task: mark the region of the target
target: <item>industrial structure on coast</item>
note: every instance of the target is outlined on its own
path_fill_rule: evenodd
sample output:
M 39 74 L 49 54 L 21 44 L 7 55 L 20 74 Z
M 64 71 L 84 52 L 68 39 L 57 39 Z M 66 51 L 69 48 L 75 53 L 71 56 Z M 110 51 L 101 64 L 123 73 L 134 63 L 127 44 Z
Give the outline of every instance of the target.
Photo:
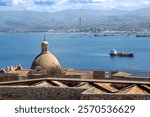
M 150 78 L 144 78 L 137 76 L 132 75 L 134 74 L 117 71 L 108 72 L 106 71 L 85 71 L 63 68 L 56 57 L 48 50 L 49 44 L 45 38 L 41 45 L 41 52 L 34 60 L 31 65 L 31 69 L 23 69 L 21 65 L 7 67 L 0 70 L 0 99 L 50 99 L 54 100 L 57 99 L 62 100 L 60 99 L 67 100 L 76 99 L 78 100 L 83 99 L 81 100 L 88 99 L 125 99 L 132 99 L 134 100 L 139 99 L 143 100 L 150 99 Z

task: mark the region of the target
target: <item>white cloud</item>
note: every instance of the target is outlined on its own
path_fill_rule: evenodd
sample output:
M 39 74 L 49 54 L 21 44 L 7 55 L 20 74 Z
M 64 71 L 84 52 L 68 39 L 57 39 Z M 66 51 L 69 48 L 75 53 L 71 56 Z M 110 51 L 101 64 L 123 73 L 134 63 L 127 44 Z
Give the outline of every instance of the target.
M 8 1 L 12 6 L 25 5 L 33 5 L 34 1 L 32 0 L 10 0 Z
M 94 9 L 124 9 L 126 10 L 131 9 L 129 10 L 140 8 L 146 7 L 150 7 L 150 0 L 0 0 L 0 10 L 6 9 L 19 10 L 32 10 L 36 11 L 37 10 L 52 11 L 68 9 L 75 9 L 84 8 L 89 9 L 87 8 Z
M 150 5 L 150 1 L 148 0 L 143 1 L 141 2 L 146 5 Z
M 115 2 L 117 0 L 92 0 L 92 2 L 103 3 L 111 2 Z

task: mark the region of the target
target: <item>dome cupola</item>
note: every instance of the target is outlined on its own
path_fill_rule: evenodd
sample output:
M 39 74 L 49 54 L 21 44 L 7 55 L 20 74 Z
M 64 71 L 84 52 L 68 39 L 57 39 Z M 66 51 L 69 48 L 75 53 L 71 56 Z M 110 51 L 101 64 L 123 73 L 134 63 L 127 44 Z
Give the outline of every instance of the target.
M 49 46 L 48 40 L 47 42 L 44 36 L 44 40 L 41 44 L 41 52 L 34 60 L 32 64 L 31 69 L 35 70 L 38 69 L 44 70 L 47 71 L 48 75 L 49 74 L 48 76 L 59 76 L 60 74 L 61 67 L 59 62 L 55 56 L 48 50 Z
M 47 53 L 48 51 L 49 45 L 48 40 L 47 42 L 44 35 L 44 40 L 41 44 L 41 53 Z

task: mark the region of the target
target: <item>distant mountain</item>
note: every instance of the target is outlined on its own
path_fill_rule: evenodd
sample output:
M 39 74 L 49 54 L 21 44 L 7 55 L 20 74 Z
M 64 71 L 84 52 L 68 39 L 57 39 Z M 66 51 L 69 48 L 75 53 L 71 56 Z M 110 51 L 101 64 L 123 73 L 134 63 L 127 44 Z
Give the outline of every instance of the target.
M 47 12 L 43 12 L 23 11 L 0 11 L 1 16 L 0 19 L 0 31 L 3 32 L 14 32 L 35 31 L 47 31 L 50 29 L 58 30 L 59 29 L 65 30 L 68 29 L 78 29 L 79 27 L 79 17 L 83 18 L 82 19 L 81 25 L 83 29 L 89 29 L 93 27 L 99 28 L 101 30 L 138 30 L 146 29 L 150 30 L 150 8 L 146 8 L 144 9 L 140 9 L 133 11 L 126 11 L 114 9 L 115 10 L 108 10 L 104 11 L 100 10 L 80 9 L 72 10 L 67 10 L 59 12 L 53 12 L 51 13 Z

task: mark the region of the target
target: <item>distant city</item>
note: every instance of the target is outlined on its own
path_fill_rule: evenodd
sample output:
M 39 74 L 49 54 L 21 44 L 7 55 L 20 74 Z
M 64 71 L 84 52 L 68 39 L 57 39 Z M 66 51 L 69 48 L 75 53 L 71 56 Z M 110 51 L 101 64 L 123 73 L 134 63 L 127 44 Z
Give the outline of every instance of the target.
M 150 28 L 150 8 L 143 8 L 145 9 L 141 9 L 130 11 L 116 10 L 118 9 L 112 10 L 105 10 L 107 11 L 101 10 L 79 9 L 61 11 L 59 12 L 45 12 L 23 11 L 0 11 L 1 16 L 0 19 L 0 32 L 42 32 L 61 33 L 59 32 L 66 33 L 76 33 L 80 32 L 87 33 L 92 33 L 100 35 L 104 35 L 133 34 L 144 32 L 148 32 L 149 34 Z

